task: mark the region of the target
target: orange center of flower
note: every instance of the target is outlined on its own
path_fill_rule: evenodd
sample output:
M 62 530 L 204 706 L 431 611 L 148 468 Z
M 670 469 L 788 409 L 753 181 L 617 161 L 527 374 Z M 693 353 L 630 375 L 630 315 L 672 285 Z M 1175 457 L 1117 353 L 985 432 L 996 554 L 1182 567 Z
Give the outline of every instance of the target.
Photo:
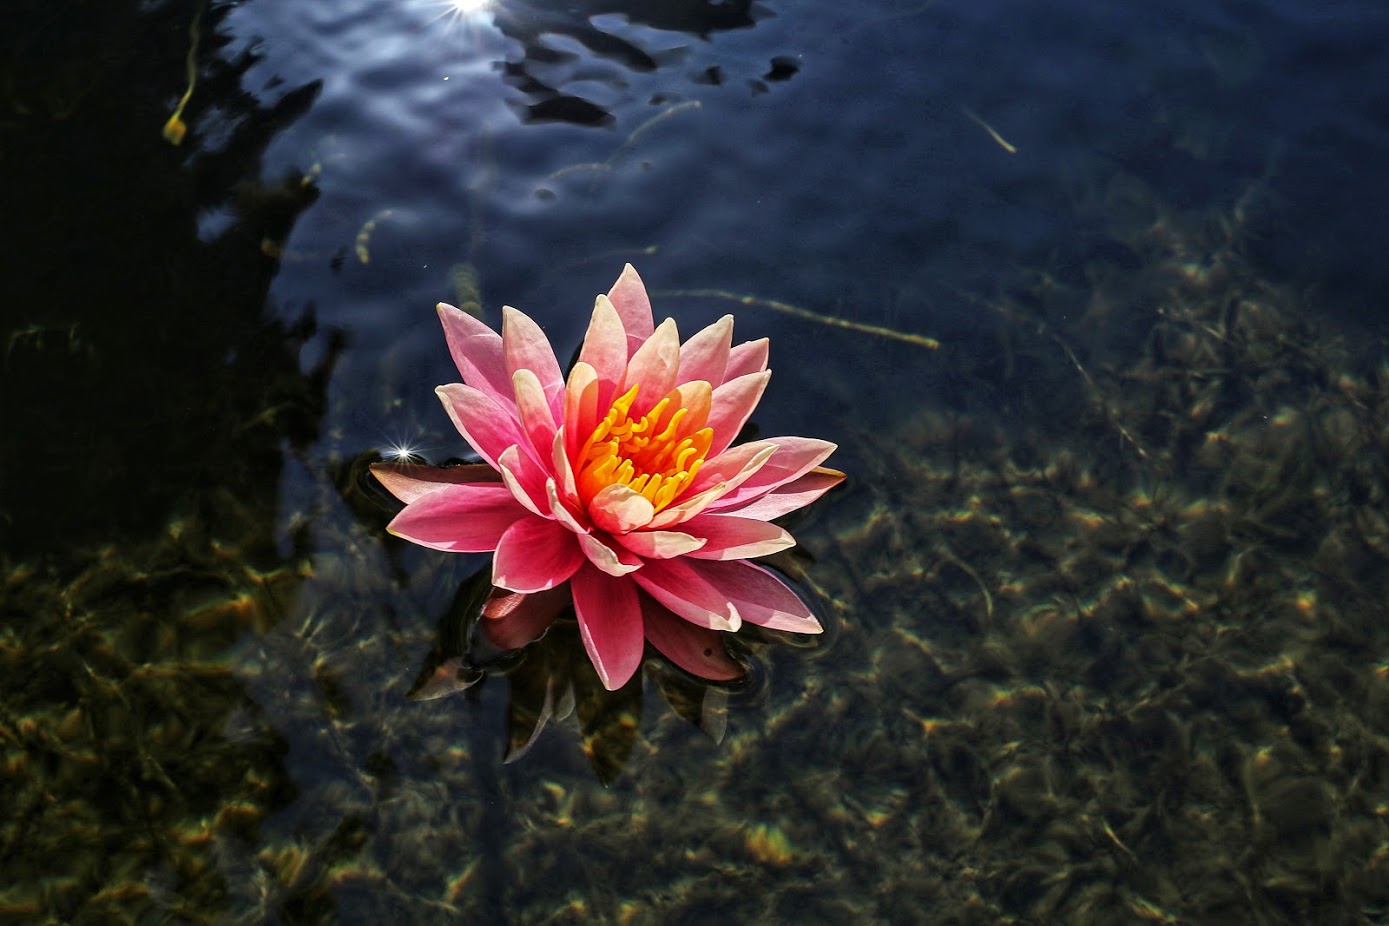
M 577 486 L 581 497 L 587 500 L 606 487 L 617 484 L 626 486 L 645 497 L 659 513 L 692 483 L 710 448 L 714 432 L 707 426 L 691 433 L 686 423 L 689 409 L 675 406 L 679 393 L 671 392 L 640 418 L 628 417 L 640 387 L 636 385 L 615 401 L 610 410 L 583 445 L 576 463 Z

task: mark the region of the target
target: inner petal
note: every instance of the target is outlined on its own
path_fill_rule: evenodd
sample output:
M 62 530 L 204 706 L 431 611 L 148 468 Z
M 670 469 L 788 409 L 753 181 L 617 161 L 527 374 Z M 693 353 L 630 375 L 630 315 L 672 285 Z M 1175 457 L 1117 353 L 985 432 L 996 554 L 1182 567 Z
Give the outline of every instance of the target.
M 592 510 L 594 499 L 611 486 L 622 486 L 648 501 L 657 513 L 681 496 L 694 480 L 713 443 L 714 431 L 706 425 L 709 386 L 702 382 L 673 389 L 643 414 L 632 413 L 641 385 L 634 385 L 616 400 L 579 449 L 574 462 L 578 494 L 586 507 Z

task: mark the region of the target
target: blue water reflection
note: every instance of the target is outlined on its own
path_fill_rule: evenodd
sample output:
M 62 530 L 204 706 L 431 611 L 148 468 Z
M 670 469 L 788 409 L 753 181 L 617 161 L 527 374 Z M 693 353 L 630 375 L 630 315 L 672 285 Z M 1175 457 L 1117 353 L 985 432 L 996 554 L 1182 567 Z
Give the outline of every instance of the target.
M 325 80 L 320 105 L 282 137 L 273 156 L 316 175 L 324 202 L 298 226 L 276 293 L 287 306 L 314 300 L 327 323 L 353 331 L 356 350 L 341 382 L 368 382 L 385 350 L 430 356 L 433 320 L 421 307 L 456 296 L 456 268 L 475 267 L 487 307 L 508 301 L 542 313 L 557 342 L 574 343 L 585 302 L 625 259 L 637 259 L 659 289 L 704 286 L 761 294 L 912 330 L 968 337 L 974 318 L 954 292 L 996 285 L 1020 269 L 1055 260 L 1064 272 L 1119 249 L 1108 236 L 1103 191 L 1116 175 L 1135 179 L 1169 208 L 1232 208 L 1241 202 L 1250 250 L 1284 273 L 1297 253 L 1341 278 L 1370 257 L 1350 231 L 1381 194 L 1374 186 L 1351 199 L 1349 180 L 1371 165 L 1371 151 L 1344 144 L 1327 151 L 1326 131 L 1376 138 L 1376 102 L 1364 70 L 1317 50 L 1340 39 L 1346 20 L 1305 14 L 1298 6 L 1252 15 L 1213 6 L 1144 11 L 1076 5 L 890 3 L 786 10 L 765 4 L 597 4 L 563 8 L 502 2 L 460 18 L 429 2 L 319 5 L 307 16 L 292 5 L 243 6 L 235 17 L 242 35 L 263 35 L 265 78 Z M 532 107 L 562 97 L 578 100 L 574 112 L 537 120 Z M 368 265 L 352 253 L 359 230 L 375 217 Z M 804 356 L 824 341 L 800 329 L 785 340 Z M 753 315 L 742 323 L 783 334 L 785 320 Z

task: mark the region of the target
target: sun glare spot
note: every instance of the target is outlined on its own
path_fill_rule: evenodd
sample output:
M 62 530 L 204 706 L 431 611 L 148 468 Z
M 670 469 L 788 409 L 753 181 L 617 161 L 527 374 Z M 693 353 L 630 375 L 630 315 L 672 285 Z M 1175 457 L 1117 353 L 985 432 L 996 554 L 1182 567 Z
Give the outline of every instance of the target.
M 422 459 L 421 448 L 416 445 L 403 441 L 392 441 L 379 448 L 379 452 L 385 461 L 395 463 L 403 463 L 416 462 Z
M 471 44 L 477 44 L 485 36 L 490 36 L 493 31 L 490 27 L 495 12 L 502 5 L 498 0 L 411 0 L 427 13 L 431 28 L 440 28 L 440 35 L 448 38 L 451 43 L 456 42 L 459 35 L 468 37 Z
M 447 20 L 453 23 L 466 23 L 487 10 L 492 4 L 492 0 L 435 0 L 435 5 L 440 11 L 438 18 Z

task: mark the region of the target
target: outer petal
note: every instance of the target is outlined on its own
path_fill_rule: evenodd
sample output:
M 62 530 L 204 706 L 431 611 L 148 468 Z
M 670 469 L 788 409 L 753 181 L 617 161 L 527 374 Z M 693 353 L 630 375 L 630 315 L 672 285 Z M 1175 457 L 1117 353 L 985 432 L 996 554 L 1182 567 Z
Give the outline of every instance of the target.
M 731 349 L 723 383 L 747 374 L 767 370 L 769 354 L 769 342 L 766 337 L 752 341 L 743 343 Z
M 501 402 L 510 401 L 510 374 L 503 359 L 501 336 L 475 318 L 448 304 L 440 303 L 437 308 L 450 352 L 464 382 Z
M 822 627 L 798 595 L 773 573 L 765 568 L 742 560 L 724 562 L 702 561 L 697 564 L 705 580 L 724 591 L 743 619 L 770 629 L 812 634 L 822 632 Z
M 595 526 L 612 534 L 621 534 L 644 526 L 650 522 L 654 514 L 654 507 L 651 501 L 629 487 L 618 484 L 612 484 L 597 492 L 589 502 L 588 510 Z
M 645 636 L 661 653 L 685 671 L 704 679 L 722 681 L 741 677 L 746 670 L 728 655 L 720 632 L 698 626 L 677 616 L 645 594 L 640 595 Z
M 561 496 L 577 506 L 578 495 L 576 485 L 576 478 L 565 450 L 566 438 L 566 428 L 562 426 L 556 434 L 551 454 L 551 462 L 557 489 Z
M 597 395 L 598 415 L 605 414 L 614 398 L 617 384 L 623 377 L 629 356 L 635 349 L 629 352 L 627 335 L 617 311 L 607 296 L 599 295 L 595 301 L 595 305 L 579 356 L 579 362 L 589 365 L 594 371 L 600 388 Z M 585 439 L 589 432 L 582 435 Z
M 615 549 L 589 533 L 577 534 L 581 549 L 592 565 L 603 572 L 614 577 L 626 576 L 641 569 L 644 563 L 639 557 L 621 548 Z
M 739 629 L 741 618 L 738 609 L 731 601 L 727 591 L 710 581 L 700 567 L 710 565 L 704 562 L 696 563 L 686 558 L 647 561 L 645 567 L 633 575 L 632 580 L 656 600 L 681 618 L 710 629 L 732 631 Z
M 589 534 L 589 528 L 582 523 L 560 495 L 555 481 L 552 477 L 546 481 L 546 491 L 549 510 L 552 517 L 568 529 L 577 534 L 584 535 Z
M 776 445 L 762 442 L 751 442 L 721 455 L 701 470 L 699 476 L 677 504 L 667 508 L 656 515 L 648 526 L 653 529 L 663 529 L 682 523 L 714 507 L 725 494 L 732 491 L 762 468 L 775 453 Z M 740 463 L 741 467 L 731 476 L 724 475 Z M 708 485 L 705 478 L 716 478 L 720 480 Z M 710 470 L 709 477 L 705 476 L 705 468 Z
M 649 298 L 643 283 L 630 262 L 624 268 L 608 295 L 620 318 L 628 337 L 628 356 L 633 355 L 641 344 L 652 335 L 654 324 Z
M 517 592 L 528 593 L 550 589 L 568 580 L 583 563 L 584 558 L 574 533 L 552 520 L 530 517 L 515 522 L 499 539 L 493 564 L 493 585 Z
M 631 415 L 635 418 L 649 410 L 675 386 L 679 369 L 679 338 L 677 326 L 673 319 L 666 319 L 636 351 L 629 361 L 624 377 L 618 385 L 616 390 L 619 395 L 623 394 L 635 384 L 640 384 L 640 389 L 631 407 Z
M 723 453 L 706 460 L 695 479 L 686 491 L 690 493 L 699 493 L 718 482 L 729 483 L 735 487 L 745 482 L 764 466 L 779 447 L 774 440 L 759 440 L 745 443 L 728 449 Z
M 539 638 L 562 609 L 571 603 L 570 589 L 563 586 L 532 594 L 522 594 L 495 588 L 485 603 L 482 612 L 481 630 L 492 644 L 504 650 L 518 649 Z
M 442 487 L 419 498 L 407 505 L 387 527 L 391 533 L 421 545 L 450 552 L 489 552 L 495 549 L 503 533 L 518 520 L 535 517 L 518 503 L 507 488 L 500 484 L 466 484 Z
M 705 545 L 706 539 L 679 532 L 655 530 L 639 530 L 624 534 L 617 535 L 613 538 L 629 550 L 645 559 L 668 559 L 692 553 Z
M 396 498 L 407 504 L 422 496 L 447 485 L 481 482 L 495 482 L 498 477 L 496 471 L 484 464 L 477 464 L 440 467 L 409 463 L 378 463 L 371 464 L 370 470 L 375 478 Z
M 625 685 L 640 665 L 644 647 L 643 621 L 636 588 L 629 580 L 612 577 L 590 566 L 583 566 L 571 580 L 571 588 L 582 639 L 589 656 L 605 688 L 613 691 Z
M 498 467 L 502 480 L 519 502 L 534 514 L 548 518 L 548 500 L 545 486 L 547 475 L 527 454 L 521 452 L 518 445 L 512 445 L 498 457 Z
M 516 371 L 513 377 L 515 399 L 521 430 L 529 440 L 531 456 L 538 460 L 545 460 L 551 452 L 557 427 L 555 417 L 539 379 L 533 371 L 524 368 Z
M 776 446 L 777 450 L 760 469 L 719 498 L 710 508 L 719 511 L 740 505 L 762 496 L 773 489 L 803 476 L 828 457 L 837 447 L 834 443 L 811 438 L 781 437 L 757 442 Z
M 702 380 L 714 385 L 723 384 L 731 346 L 733 326 L 733 316 L 725 315 L 721 319 L 692 336 L 680 349 L 679 362 L 679 383 Z
M 518 370 L 530 370 L 537 378 L 554 417 L 562 413 L 563 378 L 552 347 L 542 330 L 533 320 L 517 309 L 508 306 L 503 308 L 503 328 L 502 333 L 503 355 L 508 375 L 513 378 Z
M 746 517 L 770 520 L 810 504 L 845 478 L 843 472 L 816 466 L 812 471 L 743 504 L 725 509 L 729 513 L 735 513 Z
M 501 453 L 508 447 L 524 441 L 516 416 L 514 400 L 508 398 L 508 406 L 501 405 L 484 391 L 462 384 L 450 384 L 437 387 L 436 391 L 455 426 L 474 449 L 495 468 Z
M 762 520 L 724 515 L 706 514 L 682 523 L 681 528 L 692 537 L 704 538 L 707 542 L 699 548 L 690 551 L 689 555 L 699 559 L 720 560 L 745 559 L 767 555 L 793 546 L 796 542 L 790 533 L 779 527 Z
M 770 372 L 764 371 L 760 373 L 751 373 L 727 381 L 714 390 L 708 424 L 715 432 L 709 455 L 715 456 L 723 452 L 735 439 L 760 399 L 770 377 Z

